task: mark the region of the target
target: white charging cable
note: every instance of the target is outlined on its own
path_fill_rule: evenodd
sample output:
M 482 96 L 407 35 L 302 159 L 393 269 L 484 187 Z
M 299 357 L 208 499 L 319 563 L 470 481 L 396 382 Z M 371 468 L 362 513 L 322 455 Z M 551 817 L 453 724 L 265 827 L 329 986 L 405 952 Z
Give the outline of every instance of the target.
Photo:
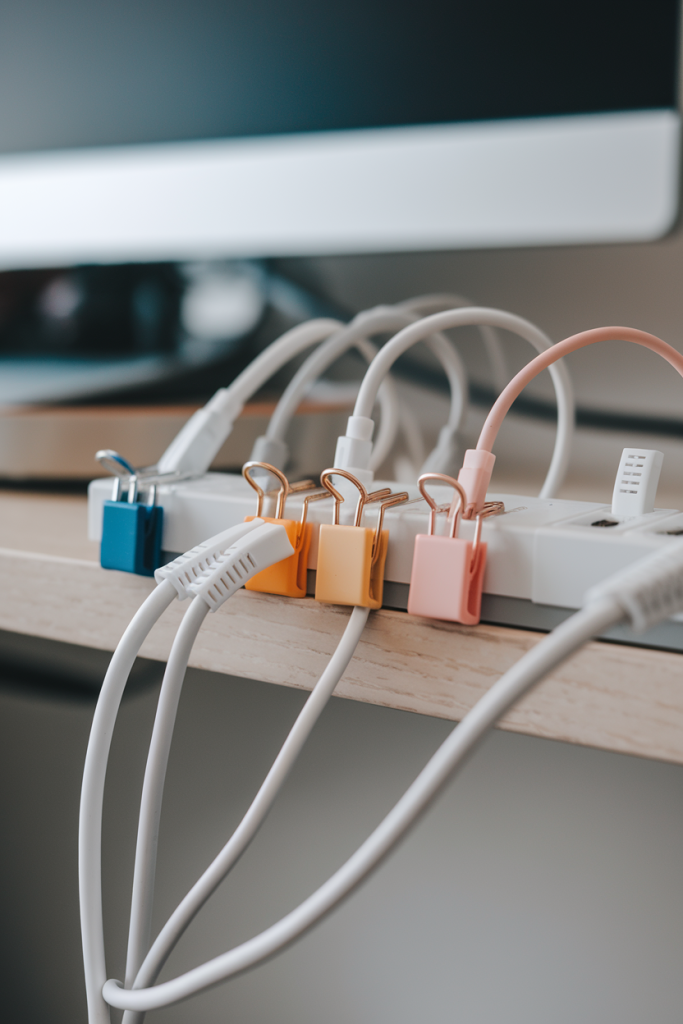
M 135 861 L 126 974 L 127 983 L 132 983 L 149 945 L 158 835 L 164 784 L 178 704 L 191 652 L 202 624 L 209 611 L 215 611 L 251 578 L 263 569 L 293 554 L 294 550 L 282 526 L 269 522 L 241 537 L 225 551 L 219 554 L 214 563 L 187 586 L 194 598 L 180 625 L 173 643 L 164 675 L 153 730 L 143 785 Z
M 683 543 L 667 546 L 626 569 L 587 594 L 584 607 L 543 639 L 498 680 L 449 735 L 411 786 L 377 828 L 340 869 L 298 907 L 262 933 L 231 950 L 175 978 L 153 987 L 124 989 L 119 981 L 108 980 L 102 991 L 108 1004 L 126 1010 L 146 1011 L 173 1004 L 244 971 L 280 951 L 312 927 L 350 894 L 382 861 L 428 807 L 440 790 L 495 723 L 529 690 L 591 638 L 627 618 L 635 629 L 648 628 L 683 610 Z
M 79 818 L 79 886 L 81 921 L 87 1001 L 90 1021 L 109 1021 L 109 1011 L 101 996 L 102 983 L 106 980 L 101 891 L 101 840 L 103 800 L 106 770 L 114 727 L 123 693 L 133 664 L 146 637 L 164 612 L 176 598 L 183 599 L 190 595 L 189 586 L 217 561 L 225 551 L 263 525 L 263 520 L 255 519 L 226 530 L 197 546 L 155 573 L 158 585 L 145 601 L 125 631 L 110 662 L 100 693 L 94 716 L 85 759 Z
M 487 325 L 478 324 L 477 326 L 487 357 L 491 369 L 493 385 L 496 392 L 500 393 L 505 387 L 509 379 L 509 375 L 502 342 L 495 328 Z M 397 303 L 397 308 L 405 309 L 418 313 L 422 316 L 455 308 L 471 308 L 474 304 L 471 300 L 454 293 L 428 293 Z
M 524 338 L 539 352 L 544 352 L 553 346 L 551 340 L 532 323 L 508 312 L 486 308 L 473 307 L 446 311 L 429 315 L 399 332 L 383 347 L 368 369 L 361 385 L 353 415 L 349 418 L 346 435 L 338 439 L 334 465 L 352 472 L 366 487 L 372 483 L 373 475 L 370 465 L 374 424 L 371 417 L 377 388 L 398 357 L 415 344 L 434 332 L 462 326 L 474 326 L 485 325 L 507 330 Z M 570 456 L 574 425 L 574 402 L 571 381 L 566 367 L 559 361 L 549 368 L 555 390 L 558 410 L 557 433 L 552 459 L 540 496 L 546 498 L 553 497 L 564 479 Z
M 259 354 L 228 387 L 219 389 L 204 407 L 198 410 L 181 429 L 156 465 L 159 473 L 201 474 L 207 471 L 249 398 L 283 366 L 296 356 L 322 341 L 345 325 L 340 321 L 328 318 L 320 318 L 300 324 L 288 331 Z
M 212 582 L 206 578 L 194 587 L 198 595 L 182 623 L 189 622 L 183 637 L 178 630 L 161 691 L 147 765 L 141 805 L 132 910 L 126 973 L 126 986 L 140 988 L 153 984 L 171 952 L 189 925 L 249 845 L 263 822 L 307 739 L 353 656 L 368 618 L 370 608 L 354 608 L 340 642 L 298 716 L 272 766 L 241 822 L 223 848 L 171 915 L 147 953 L 153 896 L 156 844 L 166 768 L 177 708 L 192 641 L 209 608 L 201 599 L 203 591 L 211 588 Z M 145 1014 L 129 1010 L 124 1015 L 122 1024 L 140 1024 Z M 195 607 L 198 611 L 188 620 Z
M 325 372 L 333 362 L 350 349 L 355 346 L 370 363 L 379 350 L 367 339 L 374 334 L 399 331 L 420 318 L 403 303 L 404 307 L 380 306 L 358 313 L 351 323 L 328 338 L 310 355 L 298 370 L 283 393 L 271 418 L 265 435 L 257 439 L 251 455 L 252 460 L 266 462 L 281 469 L 285 468 L 290 452 L 285 439 L 287 430 L 297 408 L 313 382 Z M 448 468 L 451 449 L 466 412 L 468 383 L 465 368 L 457 351 L 445 336 L 436 332 L 434 337 L 426 337 L 425 342 L 444 368 L 450 387 L 451 401 L 448 422 L 442 430 L 437 448 L 428 459 L 437 464 L 428 468 L 437 471 Z M 370 468 L 375 472 L 388 456 L 396 431 L 385 430 L 385 414 L 383 409 L 379 433 L 371 455 Z M 414 453 L 416 448 L 412 437 L 407 437 L 408 450 Z M 387 381 L 386 376 L 378 394 Z M 412 424 L 412 431 L 419 428 Z
M 123 635 L 106 674 L 95 713 L 84 769 L 79 832 L 79 878 L 85 974 L 90 1024 L 109 1022 L 109 1009 L 101 994 L 106 975 L 102 909 L 101 866 L 101 838 L 104 783 L 112 734 L 123 692 L 134 661 L 149 631 L 174 598 L 195 597 L 177 632 L 162 685 L 143 787 L 133 889 L 127 969 L 134 976 L 147 949 L 154 884 L 157 833 L 166 768 L 179 697 L 193 642 L 208 611 L 217 609 L 254 574 L 293 553 L 283 527 L 256 519 L 231 528 L 198 546 L 155 572 L 158 585 L 142 606 Z M 183 931 L 250 842 L 265 817 L 305 741 L 353 655 L 370 611 L 355 608 L 336 650 L 294 724 L 274 764 L 236 832 L 179 907 L 158 938 L 145 963 L 156 974 Z M 161 962 L 155 969 L 155 955 Z

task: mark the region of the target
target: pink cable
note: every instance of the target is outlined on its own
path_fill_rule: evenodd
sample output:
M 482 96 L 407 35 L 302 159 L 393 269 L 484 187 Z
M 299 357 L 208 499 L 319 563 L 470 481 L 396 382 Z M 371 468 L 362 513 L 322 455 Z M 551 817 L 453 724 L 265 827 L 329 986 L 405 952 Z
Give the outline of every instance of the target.
M 543 370 L 567 354 L 592 344 L 608 340 L 628 341 L 645 347 L 659 354 L 683 376 L 683 355 L 671 346 L 655 336 L 641 330 L 624 327 L 605 327 L 582 332 L 563 340 L 533 359 L 513 378 L 500 395 L 487 416 L 478 441 L 476 451 L 467 451 L 459 479 L 465 488 L 469 499 L 466 514 L 469 518 L 474 512 L 481 511 L 493 468 L 494 457 L 491 452 L 499 430 L 508 411 L 525 386 Z
M 543 370 L 562 357 L 574 351 L 592 344 L 608 340 L 628 341 L 650 349 L 663 357 L 683 376 L 683 355 L 668 344 L 655 336 L 641 330 L 624 327 L 606 327 L 581 332 L 556 344 L 530 361 L 510 382 L 499 396 L 489 413 L 481 432 L 477 446 L 478 450 L 491 451 L 504 418 L 515 400 L 527 384 Z

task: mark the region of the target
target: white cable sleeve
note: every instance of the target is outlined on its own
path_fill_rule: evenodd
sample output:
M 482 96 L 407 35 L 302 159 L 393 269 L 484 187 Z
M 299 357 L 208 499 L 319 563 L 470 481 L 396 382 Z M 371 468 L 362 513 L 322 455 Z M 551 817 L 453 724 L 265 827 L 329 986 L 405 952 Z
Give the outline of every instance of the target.
M 151 934 L 151 924 L 157 853 L 158 836 L 164 785 L 178 705 L 191 652 L 202 624 L 210 609 L 202 599 L 193 599 L 176 634 L 165 672 L 154 723 L 145 773 L 141 800 L 135 860 L 126 968 L 126 984 L 132 985 L 149 945 Z
M 267 438 L 284 438 L 297 409 L 310 387 L 338 358 L 360 342 L 366 341 L 373 333 L 396 331 L 415 319 L 385 306 L 356 315 L 353 320 L 322 342 L 315 351 L 310 354 L 289 382 L 280 398 L 267 426 L 266 434 Z M 370 361 L 378 351 L 374 345 Z M 364 356 L 370 349 L 364 348 L 361 352 Z
M 134 988 L 145 988 L 155 981 L 166 960 L 186 929 L 244 852 L 258 831 L 306 741 L 353 656 L 368 618 L 369 609 L 354 608 L 337 648 L 298 716 L 271 768 L 252 803 L 235 831 L 221 851 L 188 893 L 165 924 L 149 951 L 135 980 Z M 122 1024 L 141 1024 L 144 1014 L 129 1010 L 124 1016 Z
M 318 343 L 343 326 L 342 322 L 329 318 L 319 318 L 296 326 L 280 337 L 256 357 L 228 387 L 219 389 L 204 407 L 194 414 L 183 427 L 159 460 L 158 473 L 205 473 L 231 431 L 234 422 L 248 399 L 285 364 L 301 352 Z
M 342 354 L 355 345 L 367 359 L 370 353 L 366 340 L 369 335 L 398 330 L 416 321 L 416 314 L 397 307 L 379 306 L 358 314 L 350 324 L 337 332 L 308 357 L 291 380 L 282 395 L 268 425 L 266 436 L 269 440 L 282 441 L 298 406 L 312 383 Z M 466 371 L 458 352 L 446 337 L 437 333 L 432 337 L 425 337 L 425 341 L 441 364 L 447 377 L 451 393 L 448 427 L 454 434 L 459 429 L 466 411 L 468 389 Z M 395 435 L 383 428 L 385 416 L 394 414 L 394 408 L 383 409 L 379 433 L 369 468 L 377 469 L 388 455 Z
M 609 599 L 615 600 L 630 620 L 632 629 L 637 633 L 641 633 L 660 622 L 677 614 L 683 607 L 683 542 L 665 542 L 658 552 L 644 557 L 590 589 L 585 596 L 585 603 Z
M 358 422 L 370 418 L 379 385 L 398 357 L 429 334 L 461 326 L 475 326 L 484 325 L 507 330 L 524 338 L 539 352 L 546 351 L 553 344 L 541 330 L 527 320 L 504 311 L 480 307 L 471 307 L 432 314 L 401 330 L 383 347 L 368 369 L 358 395 L 352 419 Z M 555 391 L 558 411 L 557 432 L 552 459 L 540 496 L 546 498 L 553 497 L 564 479 L 570 456 L 574 425 L 574 401 L 571 380 L 563 361 L 559 360 L 549 368 Z
M 170 562 L 155 570 L 155 579 L 158 584 L 165 580 L 169 580 L 175 589 L 178 597 L 182 601 L 192 594 L 191 587 L 201 575 L 212 568 L 225 551 L 244 537 L 264 525 L 264 519 L 255 518 L 248 522 L 239 523 L 202 542 Z
M 110 1024 L 110 1011 L 102 996 L 102 987 L 106 979 L 102 905 L 101 865 L 102 813 L 106 770 L 112 737 L 118 711 L 128 677 L 141 646 L 154 625 L 177 596 L 171 581 L 164 581 L 146 599 L 125 631 L 114 653 L 105 676 L 94 715 L 85 760 L 79 816 L 79 880 L 80 912 L 89 1024 Z
M 235 948 L 171 980 L 141 990 L 124 990 L 118 981 L 108 980 L 102 994 L 111 1005 L 124 1009 L 149 1010 L 171 1005 L 252 967 L 281 950 L 317 923 L 356 888 L 381 862 L 424 812 L 450 777 L 502 715 L 537 683 L 589 639 L 623 618 L 624 612 L 611 597 L 578 612 L 543 639 L 496 682 L 450 734 L 411 786 L 372 834 L 340 869 L 298 907 L 266 930 Z
M 373 469 L 380 465 L 390 452 L 401 424 L 398 396 L 392 376 L 388 374 L 379 388 L 377 397 L 380 413 L 380 425 L 377 438 L 373 446 L 372 463 Z M 299 403 L 290 407 L 288 419 L 273 426 L 273 418 L 278 414 L 282 397 L 270 420 L 266 434 L 257 438 L 252 448 L 250 459 L 254 461 L 265 462 L 282 470 L 286 470 L 290 455 L 290 450 L 286 440 L 286 431 Z M 348 347 L 355 347 L 369 364 L 377 353 L 378 347 L 366 338 L 359 338 Z M 328 344 L 331 338 L 320 347 Z M 307 389 L 310 382 L 306 382 Z
M 497 393 L 502 392 L 509 381 L 509 374 L 502 342 L 496 330 L 488 325 L 477 325 L 485 349 L 492 373 L 493 384 Z M 473 303 L 468 299 L 458 294 L 444 293 L 436 293 L 417 296 L 398 304 L 399 308 L 405 308 L 419 313 L 423 316 L 435 312 L 439 312 L 455 308 L 473 307 Z
M 280 398 L 268 424 L 265 436 L 270 439 L 284 439 L 296 410 L 306 395 L 312 383 L 316 380 L 343 354 L 350 349 L 355 347 L 367 362 L 371 362 L 378 350 L 377 346 L 368 341 L 369 336 L 373 333 L 372 316 L 367 319 L 362 315 L 354 318 L 352 322 L 322 342 L 314 352 L 310 354 L 291 379 Z M 374 332 L 396 330 L 394 326 L 382 326 L 387 319 L 386 312 L 382 311 L 384 315 L 378 319 L 379 325 Z M 394 392 L 391 397 L 393 401 L 398 402 Z

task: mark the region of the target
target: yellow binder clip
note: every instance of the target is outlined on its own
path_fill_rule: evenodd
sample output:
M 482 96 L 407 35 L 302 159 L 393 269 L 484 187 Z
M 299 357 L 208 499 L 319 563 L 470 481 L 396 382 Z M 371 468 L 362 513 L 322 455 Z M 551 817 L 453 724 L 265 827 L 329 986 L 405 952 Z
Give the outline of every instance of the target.
M 385 509 L 408 500 L 407 492 L 392 494 L 389 487 L 369 494 L 361 482 L 345 470 L 332 468 L 321 473 L 321 483 L 335 499 L 333 523 L 320 525 L 315 597 L 319 602 L 366 607 L 377 610 L 382 604 L 385 562 L 387 553 L 389 532 L 383 528 Z M 342 476 L 350 482 L 360 491 L 353 526 L 339 525 L 339 511 L 344 498 L 329 480 L 333 476 Z M 361 526 L 365 506 L 380 501 L 377 524 L 374 529 Z
M 257 574 L 245 584 L 245 589 L 277 595 L 302 598 L 306 596 L 307 567 L 312 531 L 312 527 L 307 521 L 309 502 L 329 497 L 329 493 L 325 491 L 309 494 L 304 501 L 300 521 L 283 518 L 286 500 L 289 494 L 316 488 L 312 480 L 290 485 L 284 474 L 278 469 L 266 463 L 249 462 L 244 465 L 242 472 L 244 477 L 257 493 L 257 505 L 256 516 L 247 516 L 245 522 L 258 517 L 269 523 L 275 523 L 284 526 L 295 554 Z M 275 476 L 281 485 L 278 492 L 275 518 L 261 516 L 265 492 L 252 475 L 254 469 L 263 469 Z

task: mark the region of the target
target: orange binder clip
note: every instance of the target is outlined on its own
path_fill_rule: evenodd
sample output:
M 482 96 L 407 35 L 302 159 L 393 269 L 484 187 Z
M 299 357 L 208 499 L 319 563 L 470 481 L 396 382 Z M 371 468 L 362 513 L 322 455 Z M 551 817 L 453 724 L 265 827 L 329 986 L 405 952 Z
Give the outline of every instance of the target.
M 483 580 L 486 562 L 487 546 L 481 539 L 482 519 L 503 511 L 503 502 L 488 502 L 476 517 L 475 533 L 472 541 L 457 537 L 460 516 L 467 503 L 467 497 L 463 487 L 454 479 L 441 473 L 426 473 L 417 481 L 421 494 L 430 506 L 429 533 L 416 536 L 407 609 L 410 614 L 472 625 L 479 623 Z M 450 485 L 456 491 L 450 506 L 438 507 L 434 499 L 427 491 L 425 486 L 430 480 Z M 436 536 L 434 532 L 437 512 L 447 511 L 450 528 L 447 536 Z
M 307 519 L 309 502 L 329 497 L 329 492 L 323 491 L 308 495 L 304 501 L 300 521 L 283 518 L 286 499 L 290 493 L 316 488 L 312 480 L 291 485 L 280 470 L 266 463 L 249 462 L 244 465 L 242 472 L 244 477 L 257 493 L 257 505 L 256 516 L 247 516 L 245 522 L 260 517 L 267 523 L 276 523 L 285 527 L 288 538 L 294 549 L 294 554 L 257 574 L 245 584 L 245 589 L 277 595 L 300 598 L 306 596 L 307 584 L 307 567 L 312 528 Z M 275 476 L 280 483 L 275 518 L 261 516 L 265 492 L 252 475 L 253 469 L 263 469 Z
M 385 509 L 408 500 L 407 492 L 392 494 L 389 487 L 369 494 L 361 482 L 345 470 L 332 468 L 321 473 L 321 483 L 335 499 L 333 523 L 320 525 L 315 599 L 323 603 L 349 605 L 378 609 L 382 604 L 385 562 L 387 553 L 389 531 L 383 529 Z M 344 498 L 329 480 L 335 475 L 344 477 L 358 489 L 359 495 L 353 526 L 339 525 L 339 511 Z M 380 501 L 378 520 L 374 529 L 361 526 L 365 506 Z

